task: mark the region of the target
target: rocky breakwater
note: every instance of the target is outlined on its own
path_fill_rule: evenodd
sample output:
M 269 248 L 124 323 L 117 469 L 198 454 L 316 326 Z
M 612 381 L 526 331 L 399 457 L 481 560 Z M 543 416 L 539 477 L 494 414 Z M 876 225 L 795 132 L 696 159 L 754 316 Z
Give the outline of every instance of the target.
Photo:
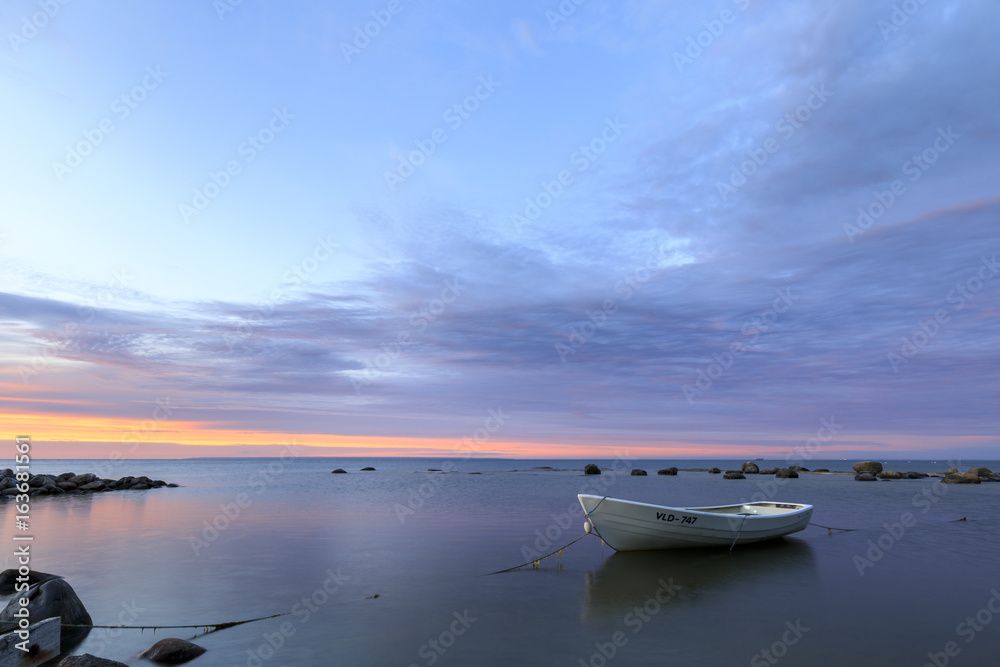
M 77 495 L 92 493 L 125 490 L 144 490 L 163 487 L 175 488 L 179 485 L 159 480 L 152 480 L 145 476 L 128 476 L 117 479 L 103 479 L 92 473 L 76 475 L 73 471 L 57 475 L 41 474 L 31 475 L 26 482 L 28 486 L 27 494 L 31 496 L 72 494 Z M 16 479 L 13 470 L 8 468 L 0 472 L 0 497 L 12 497 L 25 492 L 17 487 L 21 483 Z

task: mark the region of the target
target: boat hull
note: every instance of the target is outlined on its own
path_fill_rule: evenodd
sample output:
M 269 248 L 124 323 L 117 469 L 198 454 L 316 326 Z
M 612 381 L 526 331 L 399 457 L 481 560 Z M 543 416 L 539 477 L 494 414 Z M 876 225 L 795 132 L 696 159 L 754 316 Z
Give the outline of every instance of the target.
M 728 506 L 685 508 L 661 506 L 581 493 L 578 498 L 586 514 L 589 525 L 606 543 L 617 551 L 629 551 L 724 546 L 750 543 L 776 538 L 803 530 L 809 523 L 814 506 L 795 503 L 767 502 L 752 502 Z

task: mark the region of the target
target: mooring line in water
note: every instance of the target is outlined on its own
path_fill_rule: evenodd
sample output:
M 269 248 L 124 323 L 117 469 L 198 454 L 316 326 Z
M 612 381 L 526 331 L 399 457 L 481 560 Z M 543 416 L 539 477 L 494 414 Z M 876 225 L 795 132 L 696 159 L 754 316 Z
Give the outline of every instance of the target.
M 859 529 L 836 528 L 823 525 L 811 522 L 808 523 L 811 525 L 827 529 L 831 535 L 834 530 L 847 532 L 859 530 Z
M 536 559 L 529 561 L 513 567 L 493 572 L 487 573 L 480 576 L 488 576 L 513 571 L 529 565 L 536 565 L 542 560 L 556 554 L 560 554 L 565 549 L 588 536 L 588 532 L 584 534 L 564 546 Z
M 740 535 L 747 516 L 751 515 L 748 513 L 743 513 L 743 518 L 736 536 L 733 541 L 730 547 L 729 551 L 731 552 L 735 546 Z

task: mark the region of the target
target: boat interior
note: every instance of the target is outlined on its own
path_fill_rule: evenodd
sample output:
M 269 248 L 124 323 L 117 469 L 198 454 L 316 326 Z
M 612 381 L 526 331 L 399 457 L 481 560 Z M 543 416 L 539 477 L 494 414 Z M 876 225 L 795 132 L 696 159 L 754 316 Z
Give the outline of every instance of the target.
M 700 512 L 720 514 L 775 515 L 783 514 L 798 510 L 804 507 L 800 504 L 767 502 L 756 502 L 737 505 L 717 507 L 693 507 L 687 509 Z

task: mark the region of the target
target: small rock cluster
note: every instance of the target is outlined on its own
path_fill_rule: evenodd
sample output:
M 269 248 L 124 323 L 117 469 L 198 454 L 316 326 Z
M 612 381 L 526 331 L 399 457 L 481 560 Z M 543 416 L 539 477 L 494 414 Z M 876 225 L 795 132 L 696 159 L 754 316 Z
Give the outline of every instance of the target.
M 77 475 L 71 471 L 59 475 L 39 474 L 31 476 L 27 482 L 29 487 L 28 495 L 33 496 L 41 495 L 82 494 L 122 490 L 143 490 L 164 487 L 175 487 L 179 485 L 159 480 L 152 480 L 145 476 L 127 476 L 116 480 L 100 478 L 92 473 Z M 8 468 L 0 472 L 0 497 L 11 497 L 20 493 L 16 487 L 18 483 L 12 470 Z

